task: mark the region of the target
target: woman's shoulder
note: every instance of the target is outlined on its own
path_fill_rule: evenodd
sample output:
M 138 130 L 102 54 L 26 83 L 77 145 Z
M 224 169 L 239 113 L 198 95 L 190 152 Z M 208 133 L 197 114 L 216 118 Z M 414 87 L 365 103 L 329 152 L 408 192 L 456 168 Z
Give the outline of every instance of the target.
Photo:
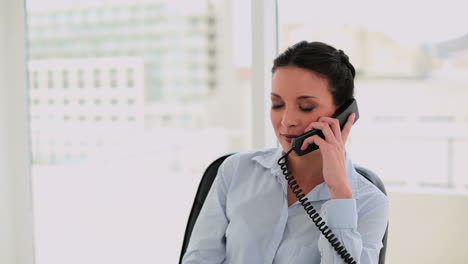
M 356 178 L 356 185 L 357 191 L 359 195 L 358 196 L 357 202 L 366 204 L 368 201 L 372 201 L 373 203 L 382 204 L 388 204 L 388 199 L 387 195 L 374 184 L 373 183 L 358 172 L 357 171 L 355 172 Z
M 274 159 L 280 150 L 277 148 L 262 148 L 258 149 L 246 150 L 232 153 L 226 160 L 227 163 L 240 163 L 245 164 L 243 163 L 257 162 L 263 165 L 270 165 L 266 163 L 271 163 Z
M 265 148 L 263 149 L 256 149 L 241 151 L 233 153 L 226 158 L 223 162 L 220 167 L 221 174 L 227 183 L 231 184 L 233 180 L 237 182 L 236 180 L 243 178 L 252 176 L 251 172 L 255 170 L 260 165 L 267 168 L 272 164 L 276 154 L 278 150 L 277 148 Z
M 231 176 L 237 174 L 245 174 L 248 172 L 250 172 L 256 168 L 261 167 L 268 170 L 272 168 L 277 160 L 277 156 L 281 153 L 281 149 L 275 148 L 264 148 L 260 149 L 256 149 L 241 151 L 233 153 L 228 157 L 224 161 L 221 166 L 223 171 L 227 174 L 231 174 Z

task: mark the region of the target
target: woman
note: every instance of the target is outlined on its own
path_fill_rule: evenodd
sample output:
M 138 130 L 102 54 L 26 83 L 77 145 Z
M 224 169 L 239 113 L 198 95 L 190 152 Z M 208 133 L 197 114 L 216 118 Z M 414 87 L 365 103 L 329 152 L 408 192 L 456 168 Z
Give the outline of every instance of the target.
M 281 147 L 276 149 L 263 149 L 238 153 L 225 160 L 220 168 L 195 225 L 183 262 L 184 264 L 203 263 L 294 263 L 345 263 L 311 220 L 288 186 L 281 169 L 277 163 L 282 156 L 291 149 L 291 142 L 293 138 L 312 129 L 320 129 L 325 137 L 313 136 L 304 140 L 303 149 L 313 143 L 319 146 L 317 150 L 302 156 L 292 152 L 288 155 L 287 166 L 306 196 L 337 238 L 341 241 L 357 264 L 377 263 L 388 218 L 388 199 L 375 186 L 357 173 L 345 149 L 345 144 L 355 117 L 352 113 L 342 131 L 337 120 L 331 118 L 337 107 L 353 97 L 355 69 L 343 52 L 323 43 L 303 41 L 289 48 L 274 60 L 271 97 L 271 122 Z

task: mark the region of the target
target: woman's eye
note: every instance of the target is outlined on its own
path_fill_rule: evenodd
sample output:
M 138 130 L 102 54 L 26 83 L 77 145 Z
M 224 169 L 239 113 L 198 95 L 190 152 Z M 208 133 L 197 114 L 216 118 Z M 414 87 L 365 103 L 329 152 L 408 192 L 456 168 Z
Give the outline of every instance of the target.
M 284 106 L 282 105 L 272 105 L 272 109 L 278 109 Z
M 301 111 L 308 112 L 312 111 L 314 108 L 315 107 L 310 107 L 308 108 L 304 107 L 300 107 Z

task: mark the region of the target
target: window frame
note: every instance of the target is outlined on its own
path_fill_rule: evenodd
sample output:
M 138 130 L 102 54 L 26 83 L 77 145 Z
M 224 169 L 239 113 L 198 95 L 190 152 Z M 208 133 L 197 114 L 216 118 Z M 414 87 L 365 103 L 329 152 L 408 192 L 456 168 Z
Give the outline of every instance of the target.
M 277 147 L 278 145 L 275 135 L 270 123 L 269 115 L 271 80 L 271 72 L 272 62 L 278 53 L 278 21 L 277 0 L 251 0 L 251 7 L 252 33 L 252 72 L 251 107 L 252 111 L 251 116 L 251 135 L 252 141 L 251 148 Z
M 33 227 L 32 196 L 32 183 L 30 162 L 28 94 L 28 80 L 26 68 L 26 24 L 25 5 L 24 1 L 6 0 L 0 2 L 0 40 L 0 59 L 2 63 L 0 67 L 0 104 L 3 109 L 0 112 L 0 121 L 2 129 L 0 133 L 0 194 L 0 254 L 0 263 L 34 264 Z

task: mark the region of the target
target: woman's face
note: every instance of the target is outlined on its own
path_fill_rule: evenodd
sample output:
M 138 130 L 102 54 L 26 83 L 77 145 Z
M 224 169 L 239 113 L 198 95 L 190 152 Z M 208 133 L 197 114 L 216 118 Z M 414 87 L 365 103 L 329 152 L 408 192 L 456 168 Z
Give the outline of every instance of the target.
M 333 102 L 333 99 L 328 87 L 328 80 L 315 72 L 296 67 L 287 67 L 278 67 L 273 74 L 272 79 L 272 84 L 271 101 L 272 105 L 271 112 L 271 121 L 277 137 L 284 151 L 288 151 L 291 147 L 291 142 L 292 138 L 304 133 L 304 131 L 311 122 L 316 122 L 321 116 L 330 116 L 334 114 L 336 108 Z

